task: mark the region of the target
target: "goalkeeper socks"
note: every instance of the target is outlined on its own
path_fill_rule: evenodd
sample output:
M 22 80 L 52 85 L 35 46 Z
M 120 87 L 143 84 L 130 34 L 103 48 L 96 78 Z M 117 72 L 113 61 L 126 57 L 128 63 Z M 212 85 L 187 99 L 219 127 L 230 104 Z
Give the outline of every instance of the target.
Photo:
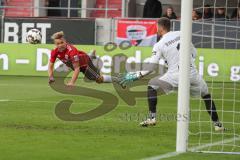
M 156 113 L 149 112 L 149 118 L 152 119 L 156 119 Z
M 213 122 L 218 122 L 219 120 L 218 115 L 217 113 L 215 104 L 213 100 L 212 99 L 210 94 L 206 95 L 202 97 L 205 103 L 206 109 L 209 114 L 210 115 Z
M 148 86 L 148 102 L 150 114 L 150 118 L 156 118 L 156 112 L 157 98 L 157 91 L 150 86 Z
M 222 127 L 223 126 L 222 123 L 217 121 L 218 122 L 214 122 L 214 126 Z
M 102 75 L 103 77 L 103 82 L 106 83 L 111 83 L 112 82 L 112 78 L 111 75 Z

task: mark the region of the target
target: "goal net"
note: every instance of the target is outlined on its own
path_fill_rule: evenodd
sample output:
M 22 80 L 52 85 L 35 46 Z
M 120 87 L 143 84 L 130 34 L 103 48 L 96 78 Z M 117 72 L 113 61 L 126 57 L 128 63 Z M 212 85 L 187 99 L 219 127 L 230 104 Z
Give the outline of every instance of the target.
M 198 65 L 199 72 L 207 82 L 209 90 L 216 105 L 218 115 L 220 121 L 226 129 L 226 131 L 216 132 L 212 121 L 206 110 L 203 100 L 198 98 L 191 98 L 190 105 L 189 137 L 188 142 L 188 150 L 196 152 L 221 153 L 236 154 L 240 154 L 240 0 L 194 0 L 194 14 L 200 15 L 193 22 L 192 40 L 196 48 L 198 48 L 198 57 L 196 61 Z M 179 26 L 179 24 L 174 24 L 176 31 Z

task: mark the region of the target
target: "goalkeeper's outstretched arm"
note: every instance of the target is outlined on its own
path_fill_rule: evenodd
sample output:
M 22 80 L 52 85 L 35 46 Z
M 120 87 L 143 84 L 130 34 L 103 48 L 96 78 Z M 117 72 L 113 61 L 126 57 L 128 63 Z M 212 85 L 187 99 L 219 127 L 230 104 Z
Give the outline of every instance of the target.
M 159 63 L 160 58 L 161 58 L 160 54 L 159 54 L 155 51 L 153 49 L 153 53 L 149 60 L 147 64 L 144 64 L 144 66 L 143 70 L 139 71 L 131 72 L 129 72 L 122 77 L 120 81 L 121 86 L 126 87 L 127 84 L 134 81 L 138 80 L 148 75 L 154 71 L 156 67 Z

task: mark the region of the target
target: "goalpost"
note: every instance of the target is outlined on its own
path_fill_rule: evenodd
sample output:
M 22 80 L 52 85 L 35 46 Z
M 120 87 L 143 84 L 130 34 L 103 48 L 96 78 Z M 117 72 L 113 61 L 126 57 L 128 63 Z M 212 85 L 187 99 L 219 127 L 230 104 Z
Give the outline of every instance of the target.
M 179 79 L 177 125 L 176 151 L 180 153 L 189 151 L 194 152 L 212 153 L 233 154 L 240 154 L 240 14 L 237 19 L 220 21 L 215 19 L 207 20 L 192 21 L 193 0 L 182 0 L 181 5 L 181 43 L 180 52 Z M 198 67 L 200 75 L 202 75 L 208 84 L 209 90 L 216 104 L 218 114 L 220 120 L 227 129 L 225 132 L 215 132 L 213 126 L 212 122 L 201 99 L 190 98 L 189 93 L 189 73 L 190 55 L 189 46 L 193 36 L 197 42 L 195 45 L 198 50 Z M 203 13 L 206 5 L 210 2 L 213 2 L 210 5 L 214 15 L 216 14 L 215 10 L 225 7 L 228 15 L 239 7 L 239 15 L 240 13 L 240 0 L 230 1 L 226 0 L 222 4 L 218 4 L 217 0 L 211 1 L 205 0 L 201 0 L 202 5 L 197 10 Z M 195 27 L 192 31 L 192 25 Z
M 190 83 L 189 78 L 190 70 L 189 72 L 190 66 L 190 45 L 192 37 L 191 32 L 192 34 L 192 18 L 193 0 L 182 0 L 181 5 L 181 25 L 180 54 L 179 73 L 180 77 L 179 77 L 178 98 L 178 109 L 177 116 L 178 114 L 177 125 L 177 132 L 176 147 L 176 151 L 179 152 L 186 152 L 187 150 L 189 119 L 189 89 Z

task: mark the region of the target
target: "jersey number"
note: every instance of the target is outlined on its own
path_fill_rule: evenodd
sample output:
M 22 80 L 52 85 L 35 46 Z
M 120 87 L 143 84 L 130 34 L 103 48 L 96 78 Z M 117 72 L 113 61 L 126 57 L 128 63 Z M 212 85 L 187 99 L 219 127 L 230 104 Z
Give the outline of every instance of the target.
M 180 43 L 178 43 L 177 47 L 176 47 L 179 52 L 180 49 Z M 191 67 L 194 65 L 190 64 L 190 68 Z M 179 66 L 178 64 L 178 68 L 179 70 Z
M 177 47 L 176 47 L 179 52 L 180 49 L 180 43 L 178 43 Z
M 176 47 L 178 51 L 179 54 L 180 47 L 180 43 L 178 43 L 177 47 Z M 178 71 L 179 69 L 179 64 L 178 66 Z

